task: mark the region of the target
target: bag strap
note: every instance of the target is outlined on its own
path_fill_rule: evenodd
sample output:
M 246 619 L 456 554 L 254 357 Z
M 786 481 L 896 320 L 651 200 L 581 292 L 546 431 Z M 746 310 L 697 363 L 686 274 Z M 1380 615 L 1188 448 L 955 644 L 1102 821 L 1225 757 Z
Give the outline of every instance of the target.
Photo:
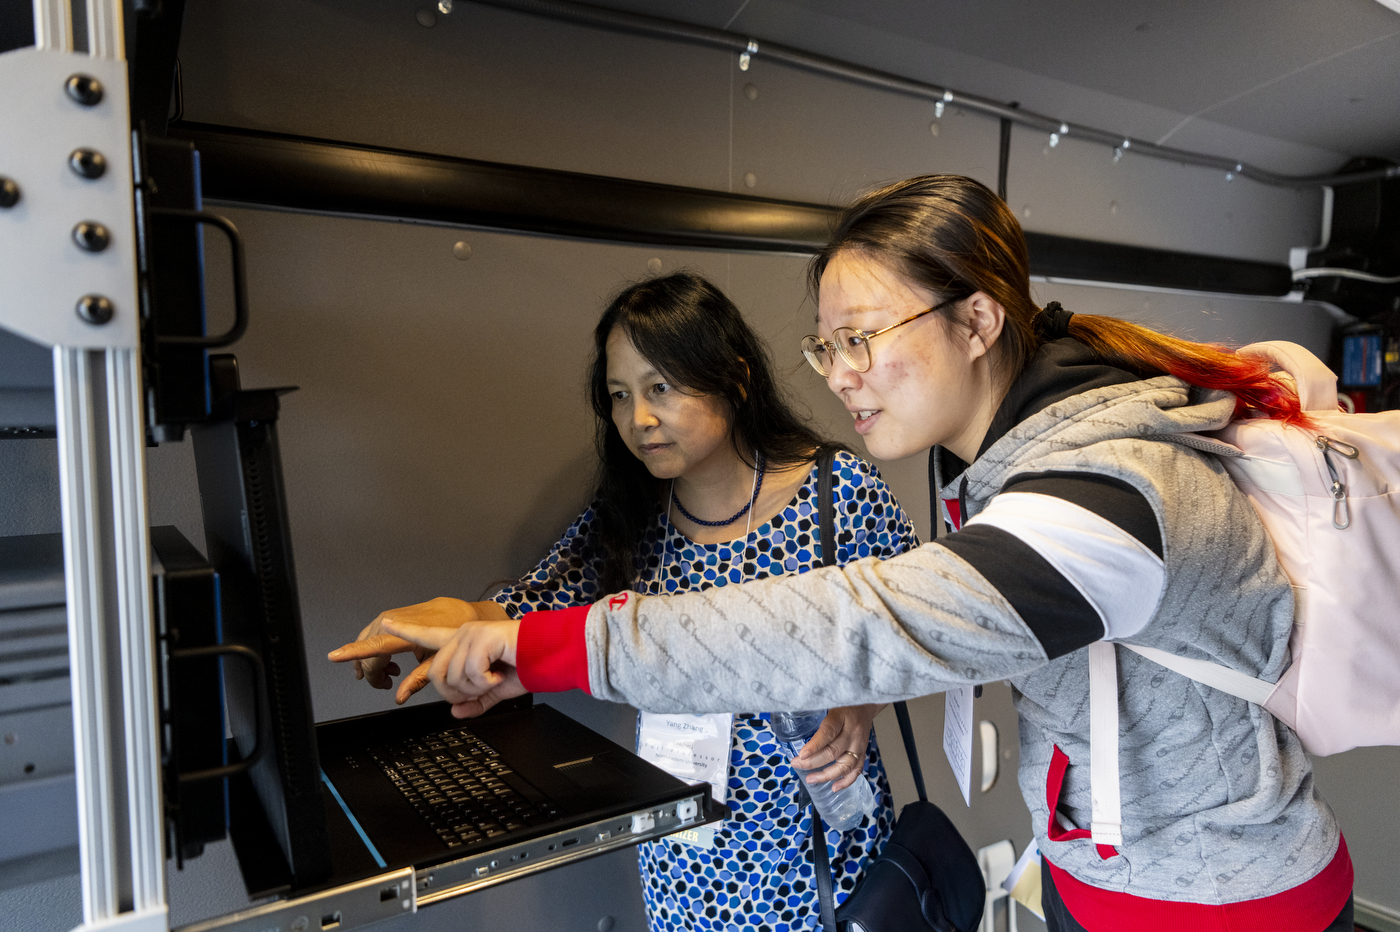
M 799 779 L 799 785 L 808 801 L 812 822 L 812 851 L 820 911 L 821 926 L 824 932 L 837 932 L 832 875 L 826 851 L 824 824 L 803 783 Z M 835 566 L 836 554 L 834 523 L 833 466 L 835 450 L 823 450 L 818 459 L 818 482 L 819 520 L 823 566 Z M 898 701 L 894 705 L 914 781 L 921 801 L 927 803 L 928 799 L 906 702 Z M 918 862 L 906 854 L 898 863 L 921 893 L 929 887 L 927 876 Z M 935 526 L 939 523 L 937 498 L 934 494 Z M 914 870 L 923 878 L 922 886 L 916 879 Z M 886 845 L 886 853 L 897 846 Z M 932 458 L 937 451 L 931 451 Z
M 836 546 L 834 526 L 833 473 L 835 450 L 827 447 L 821 451 L 818 457 L 818 480 L 819 524 L 822 555 L 821 561 L 823 567 L 833 566 L 836 562 Z
M 804 784 L 799 781 L 808 800 L 808 806 L 811 816 L 811 835 L 815 882 L 817 887 L 819 906 L 820 925 L 824 932 L 838 932 L 835 916 L 833 877 L 826 849 L 825 825 Z
M 907 705 L 904 701 L 898 701 L 893 704 L 900 728 L 913 779 L 921 802 L 928 802 L 928 798 L 918 755 Z
M 1122 829 L 1119 764 L 1117 670 L 1114 642 L 1100 641 L 1089 645 L 1090 689 L 1091 833 L 1096 844 L 1117 846 L 1121 844 Z M 1162 666 L 1202 684 L 1261 706 L 1265 706 L 1278 686 L 1210 661 L 1183 657 L 1160 649 L 1124 643 L 1120 645 Z
M 1094 844 L 1117 847 L 1122 844 L 1122 827 L 1119 762 L 1118 721 L 1118 685 L 1115 648 L 1113 642 L 1097 641 L 1088 646 L 1090 682 L 1091 833 Z M 1056 814 L 1052 811 L 1049 817 L 1053 823 Z
M 807 800 L 811 816 L 812 856 L 819 903 L 820 925 L 824 932 L 838 932 L 835 917 L 833 878 L 826 850 L 825 825 L 803 781 L 799 777 L 798 784 Z M 825 448 L 818 455 L 818 483 L 819 525 L 823 567 L 832 566 L 836 563 L 836 546 L 834 520 L 833 470 L 835 449 Z
M 1205 685 L 1261 706 L 1265 706 L 1277 685 L 1213 662 L 1184 657 L 1156 648 L 1122 644 L 1126 648 L 1158 664 Z

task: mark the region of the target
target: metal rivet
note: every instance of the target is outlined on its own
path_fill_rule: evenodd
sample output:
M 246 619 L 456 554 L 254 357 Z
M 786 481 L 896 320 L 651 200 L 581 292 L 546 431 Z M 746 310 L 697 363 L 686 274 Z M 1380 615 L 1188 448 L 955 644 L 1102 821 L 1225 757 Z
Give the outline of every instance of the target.
M 597 925 L 598 932 L 611 932 L 615 925 L 614 917 L 605 914 L 599 921 Z
M 111 321 L 114 315 L 114 307 L 111 301 L 103 296 L 89 294 L 79 299 L 76 306 L 76 311 L 79 317 L 89 323 L 96 325 L 103 325 Z
M 470 258 L 472 254 L 472 248 L 470 244 L 464 241 L 457 241 L 453 247 L 453 255 L 460 260 L 466 260 Z
M 93 221 L 81 221 L 73 228 L 72 235 L 73 241 L 83 250 L 94 253 L 103 251 L 110 245 L 111 239 L 108 229 L 100 223 Z
M 421 27 L 428 28 L 435 26 L 437 19 L 436 13 L 430 8 L 425 7 L 417 10 L 415 16 L 416 20 Z
M 743 177 L 743 181 L 746 187 L 751 189 L 756 187 L 758 180 L 756 174 L 752 172 L 747 172 Z
M 648 258 L 646 265 L 649 272 L 654 275 L 659 273 L 662 268 L 662 262 L 660 258 L 656 257 Z
M 751 101 L 758 99 L 759 93 L 758 88 L 753 83 L 749 83 L 744 86 L 744 95 Z
M 16 205 L 21 198 L 21 191 L 17 183 L 9 177 L 0 176 L 0 208 L 8 209 Z
M 298 916 L 291 924 L 291 929 L 295 932 L 304 932 L 310 926 L 309 918 L 305 916 Z
M 940 132 L 940 124 L 936 121 L 930 123 L 929 129 L 931 136 L 937 137 Z
M 94 106 L 103 100 L 104 93 L 104 87 L 98 79 L 90 75 L 75 73 L 68 78 L 65 84 L 65 88 L 69 96 L 76 102 L 85 106 Z
M 96 179 L 101 177 L 107 169 L 107 161 L 101 153 L 95 150 L 86 148 L 80 148 L 75 150 L 70 154 L 69 161 L 70 168 L 79 176 L 89 179 Z
M 437 5 L 438 11 L 445 15 L 447 15 L 451 13 L 453 9 L 453 0 L 439 0 Z

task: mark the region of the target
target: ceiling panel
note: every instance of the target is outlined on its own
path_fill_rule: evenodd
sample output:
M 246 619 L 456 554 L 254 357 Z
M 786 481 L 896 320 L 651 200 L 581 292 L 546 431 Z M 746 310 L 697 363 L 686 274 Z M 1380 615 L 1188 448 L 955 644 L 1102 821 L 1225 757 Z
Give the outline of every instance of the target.
M 857 27 L 845 44 L 826 30 L 821 52 L 880 67 L 879 57 L 870 55 L 870 30 L 889 35 L 892 46 L 924 45 L 932 63 L 951 51 L 1025 72 L 1121 98 L 1178 115 L 1159 132 L 1166 137 L 1178 123 L 1205 120 L 1290 143 L 1332 151 L 1340 157 L 1362 154 L 1400 157 L 1400 15 L 1372 0 L 984 0 L 878 0 L 602 0 L 600 4 L 742 32 L 800 47 L 814 34 L 805 17 L 840 20 Z M 995 95 L 998 90 L 958 81 L 958 73 L 940 78 L 965 92 Z

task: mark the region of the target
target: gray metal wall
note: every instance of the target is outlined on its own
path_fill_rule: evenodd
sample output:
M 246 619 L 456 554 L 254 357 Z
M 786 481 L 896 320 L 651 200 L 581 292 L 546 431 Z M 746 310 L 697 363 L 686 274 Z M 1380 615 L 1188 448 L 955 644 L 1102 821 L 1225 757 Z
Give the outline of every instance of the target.
M 860 449 L 846 414 L 794 352 L 811 319 L 798 257 L 673 250 L 229 208 L 248 243 L 252 325 L 237 349 L 245 386 L 299 385 L 284 401 L 280 429 L 316 713 L 323 720 L 386 708 L 389 700 L 321 659 L 383 609 L 443 594 L 475 598 L 489 582 L 527 570 L 586 500 L 592 463 L 583 376 L 591 327 L 611 292 L 653 270 L 698 269 L 727 290 L 772 345 L 791 388 L 830 434 Z M 414 17 L 421 4 L 376 0 L 191 0 L 182 53 L 187 119 L 464 156 L 833 203 L 873 184 L 927 171 L 959 171 L 995 183 L 996 123 L 950 110 L 933 135 L 930 106 L 756 61 L 746 73 L 726 54 L 568 26 L 463 2 L 429 29 Z M 1168 163 L 1124 160 L 1069 140 L 1053 150 L 1020 132 L 1013 146 L 1010 199 L 1031 230 L 1281 262 L 1288 247 L 1318 240 L 1319 196 L 1235 183 Z M 624 851 L 384 923 L 383 929 L 591 930 L 644 928 L 633 855 Z M 1315 305 L 1039 283 L 1036 296 L 1080 311 L 1119 314 L 1199 339 L 1236 341 L 1281 337 L 1323 350 L 1332 321 Z M 1323 762 L 1319 779 L 1341 814 L 1358 866 L 1358 893 L 1395 906 L 1396 829 L 1388 796 L 1400 755 L 1382 748 Z M 976 713 L 997 723 L 1003 738 L 1003 777 L 966 810 L 940 752 L 942 699 L 912 702 L 931 790 L 977 846 L 1006 837 L 1023 847 L 1030 828 L 1015 785 L 1015 719 L 1007 687 L 994 683 Z M 0 534 L 58 530 L 51 441 L 0 442 Z M 219 844 L 170 879 L 173 925 L 245 905 L 229 849 Z M 188 443 L 149 450 L 151 518 L 203 541 Z M 0 897 L 8 928 L 65 929 L 78 922 L 75 877 L 39 882 L 15 873 Z M 567 693 L 548 701 L 624 744 L 631 741 L 634 710 Z M 920 458 L 880 466 L 924 536 L 929 530 L 924 460 Z M 878 720 L 898 803 L 914 798 L 892 716 Z M 216 316 L 228 314 L 223 246 L 210 237 L 210 279 Z M 458 240 L 472 245 L 467 261 L 452 254 Z

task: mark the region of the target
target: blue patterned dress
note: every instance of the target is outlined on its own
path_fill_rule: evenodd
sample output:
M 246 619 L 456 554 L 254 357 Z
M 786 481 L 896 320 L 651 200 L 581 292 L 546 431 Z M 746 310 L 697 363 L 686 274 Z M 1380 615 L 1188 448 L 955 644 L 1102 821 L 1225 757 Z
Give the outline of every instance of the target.
M 817 895 L 813 878 L 810 809 L 799 809 L 795 776 L 761 712 L 737 712 L 733 715 L 727 801 L 731 814 L 715 833 L 714 847 L 699 847 L 671 839 L 639 845 L 642 892 L 652 930 L 714 930 L 741 928 L 762 932 L 794 932 L 819 926 Z M 816 467 L 783 511 L 742 539 L 720 544 L 696 544 L 674 529 L 660 512 L 640 548 L 647 560 L 634 587 L 640 591 L 670 594 L 797 573 L 821 566 L 820 519 L 816 509 L 817 471 Z M 833 468 L 837 565 L 867 557 L 888 558 L 919 545 L 912 525 L 873 466 L 850 453 L 839 452 Z M 593 603 L 605 595 L 598 586 L 598 557 L 592 542 L 593 508 L 588 508 L 531 574 L 494 596 L 513 618 L 530 611 Z M 865 773 L 876 793 L 877 812 L 847 834 L 828 829 L 826 840 L 837 903 L 842 902 L 888 838 L 894 821 L 893 803 L 873 732 L 865 758 Z

